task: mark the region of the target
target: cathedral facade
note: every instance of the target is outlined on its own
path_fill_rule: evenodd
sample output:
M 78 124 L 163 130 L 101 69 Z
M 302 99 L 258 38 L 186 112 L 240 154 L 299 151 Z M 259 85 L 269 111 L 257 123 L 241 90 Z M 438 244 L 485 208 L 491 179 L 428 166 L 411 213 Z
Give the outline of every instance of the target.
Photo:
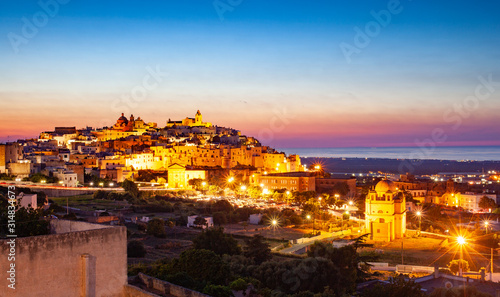
M 381 180 L 375 187 L 375 189 L 370 191 L 367 196 L 365 204 L 365 228 L 370 235 L 370 239 L 380 241 L 384 241 L 388 242 L 398 238 L 402 238 L 406 232 L 406 214 L 405 197 L 399 190 L 394 183 L 388 180 Z

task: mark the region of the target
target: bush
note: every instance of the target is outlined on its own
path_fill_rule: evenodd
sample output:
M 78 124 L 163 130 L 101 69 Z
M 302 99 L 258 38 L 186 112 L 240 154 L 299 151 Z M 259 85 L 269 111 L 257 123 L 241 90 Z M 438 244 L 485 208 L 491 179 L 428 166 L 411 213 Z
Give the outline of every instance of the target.
M 228 219 L 227 218 L 226 214 L 223 212 L 217 212 L 213 214 L 213 216 L 214 224 L 219 226 L 222 225 L 227 224 Z
M 248 284 L 244 279 L 240 278 L 234 281 L 230 284 L 230 288 L 235 291 L 243 291 L 247 289 L 248 288 Z
M 147 234 L 152 235 L 156 237 L 162 238 L 166 237 L 165 225 L 163 220 L 158 218 L 154 218 L 147 223 Z
M 143 242 L 136 240 L 132 240 L 134 241 L 129 242 L 127 246 L 127 256 L 129 257 L 142 258 L 146 255 L 147 251 Z
M 224 297 L 230 297 L 234 296 L 230 288 L 225 286 L 215 285 L 208 285 L 204 288 L 203 293 L 207 294 L 211 296 Z

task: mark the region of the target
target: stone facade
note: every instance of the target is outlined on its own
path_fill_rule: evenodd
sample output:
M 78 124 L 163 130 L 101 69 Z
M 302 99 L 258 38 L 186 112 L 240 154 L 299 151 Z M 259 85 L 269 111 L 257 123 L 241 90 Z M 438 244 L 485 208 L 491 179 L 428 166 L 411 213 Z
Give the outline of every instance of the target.
M 16 290 L 9 289 L 5 269 L 0 280 L 1 292 L 2 296 L 62 297 L 73 296 L 85 296 L 106 297 L 123 296 L 127 278 L 126 227 L 112 227 L 81 222 L 60 220 L 51 220 L 52 235 L 48 235 L 20 238 L 16 238 L 16 245 L 15 262 L 9 262 L 7 256 L 0 258 L 0 267 L 9 267 L 10 263 L 15 263 L 16 271 Z M 1 240 L 0 249 L 0 254 L 5 255 L 9 254 L 8 240 Z

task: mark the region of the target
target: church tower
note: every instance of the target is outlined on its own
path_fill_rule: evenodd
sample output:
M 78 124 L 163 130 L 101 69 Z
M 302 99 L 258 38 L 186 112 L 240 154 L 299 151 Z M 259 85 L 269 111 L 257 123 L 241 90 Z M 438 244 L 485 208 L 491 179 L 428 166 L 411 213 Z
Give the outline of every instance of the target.
M 202 125 L 202 115 L 200 111 L 198 110 L 195 116 L 195 125 Z
M 375 189 L 370 191 L 367 196 L 365 204 L 365 226 L 372 240 L 391 241 L 397 238 L 402 238 L 406 232 L 406 205 L 404 195 L 396 187 L 394 183 L 388 180 L 381 180 L 375 187 Z

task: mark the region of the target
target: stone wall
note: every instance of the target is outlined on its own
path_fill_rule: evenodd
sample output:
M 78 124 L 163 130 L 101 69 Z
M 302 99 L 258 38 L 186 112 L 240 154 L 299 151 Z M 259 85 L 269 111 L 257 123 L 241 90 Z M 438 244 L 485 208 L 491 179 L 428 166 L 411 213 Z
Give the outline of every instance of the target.
M 0 274 L 0 296 L 64 297 L 73 296 L 105 297 L 123 296 L 127 278 L 126 227 L 110 227 L 82 222 L 59 220 L 52 220 L 50 229 L 58 234 L 20 238 L 16 238 L 16 245 L 15 262 L 9 262 L 7 256 L 9 252 L 8 240 L 0 240 L 0 266 L 2 270 Z M 16 290 L 8 289 L 7 268 L 11 263 L 15 263 Z
M 148 289 L 152 289 L 159 292 L 163 294 L 169 295 L 177 297 L 210 297 L 210 296 L 202 293 L 185 288 L 153 277 L 146 275 L 142 273 L 139 273 L 138 277 L 140 280 Z

